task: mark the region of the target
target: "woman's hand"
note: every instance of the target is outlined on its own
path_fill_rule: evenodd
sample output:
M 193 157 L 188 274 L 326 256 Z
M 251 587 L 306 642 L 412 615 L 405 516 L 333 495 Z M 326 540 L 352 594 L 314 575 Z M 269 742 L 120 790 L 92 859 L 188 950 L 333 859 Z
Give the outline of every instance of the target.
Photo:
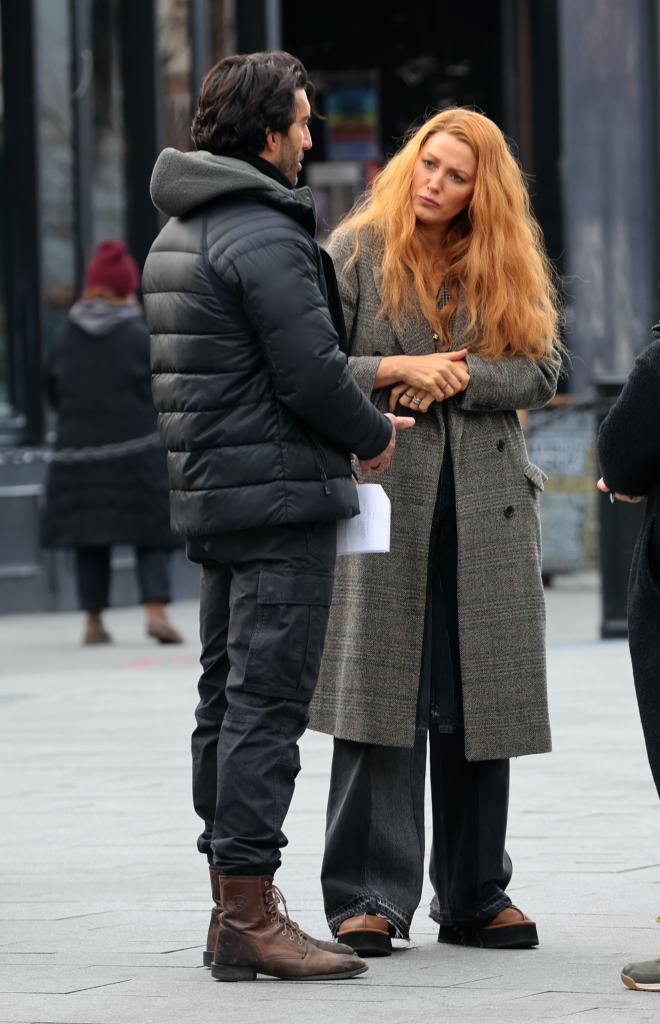
M 408 405 L 412 411 L 426 413 L 435 400 L 431 393 L 423 390 L 415 390 L 405 383 L 401 383 L 394 386 L 391 390 L 388 405 L 389 412 L 395 412 L 397 404 Z
M 393 411 L 398 403 L 415 411 L 426 412 L 433 401 L 441 401 L 465 390 L 469 383 L 470 378 L 468 366 L 465 358 L 468 350 L 464 348 L 456 352 L 436 353 L 423 356 L 412 356 L 407 358 L 403 367 L 400 380 L 392 390 L 388 407 Z
M 631 503 L 639 503 L 644 500 L 644 496 L 633 496 L 627 495 L 617 492 L 611 492 L 609 488 L 602 477 L 597 481 L 597 489 L 603 493 L 610 493 L 610 499 L 613 503 L 614 499 L 624 502 Z
M 408 391 L 414 394 L 418 391 L 428 392 L 437 402 L 466 390 L 470 379 L 466 358 L 468 349 L 464 349 L 454 352 L 433 353 L 428 355 L 407 357 L 404 367 L 404 371 L 399 380 L 409 385 Z M 402 404 L 410 404 L 411 399 L 407 399 L 404 391 Z

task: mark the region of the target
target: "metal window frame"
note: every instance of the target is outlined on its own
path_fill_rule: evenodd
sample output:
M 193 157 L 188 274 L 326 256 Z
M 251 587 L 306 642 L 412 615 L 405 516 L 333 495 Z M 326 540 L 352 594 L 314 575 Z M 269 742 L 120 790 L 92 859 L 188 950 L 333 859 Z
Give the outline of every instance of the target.
M 91 13 L 91 0 L 70 0 L 70 38 L 71 42 L 70 65 L 71 105 L 73 136 L 73 188 L 75 267 L 75 290 L 78 295 L 82 288 L 86 263 L 91 252 L 93 233 L 93 98 L 92 88 L 94 76 Z
M 190 30 L 192 49 L 191 116 L 193 116 L 197 105 L 197 99 L 203 77 L 211 66 L 209 20 L 209 0 L 191 0 L 190 13 Z
M 125 175 L 127 245 L 141 268 L 151 245 L 160 228 L 159 214 L 151 202 L 149 188 L 154 163 L 162 145 L 162 105 L 160 91 L 160 71 L 158 55 L 158 24 L 155 0 L 120 0 L 121 65 L 123 92 L 123 115 L 126 144 Z M 140 57 L 136 60 L 135 51 L 136 40 L 140 40 Z
M 7 187 L 3 198 L 7 206 L 7 237 L 4 242 L 6 260 L 5 275 L 9 348 L 10 399 L 15 415 L 0 420 L 0 444 L 34 444 L 41 439 L 44 419 L 42 389 L 38 386 L 41 379 L 41 351 L 43 318 L 39 253 L 37 157 L 37 104 L 33 2 L 13 3 L 1 3 L 5 138 L 12 141 L 3 149 Z

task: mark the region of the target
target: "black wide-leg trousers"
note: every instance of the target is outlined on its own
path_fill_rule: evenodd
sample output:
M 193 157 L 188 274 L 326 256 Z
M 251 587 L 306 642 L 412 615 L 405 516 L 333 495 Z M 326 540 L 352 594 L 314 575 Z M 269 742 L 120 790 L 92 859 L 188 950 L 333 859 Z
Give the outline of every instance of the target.
M 394 748 L 335 739 L 322 876 L 322 883 L 327 919 L 333 933 L 345 918 L 366 912 L 386 916 L 401 938 L 408 938 L 411 921 L 422 895 L 425 845 L 424 800 L 426 770 L 427 730 L 418 728 L 414 748 Z M 462 734 L 440 734 L 432 729 L 428 731 L 433 834 L 429 877 L 434 891 L 430 916 L 441 925 L 489 920 L 512 903 L 505 891 L 511 878 L 512 866 L 505 848 L 508 802 L 509 760 L 466 762 Z

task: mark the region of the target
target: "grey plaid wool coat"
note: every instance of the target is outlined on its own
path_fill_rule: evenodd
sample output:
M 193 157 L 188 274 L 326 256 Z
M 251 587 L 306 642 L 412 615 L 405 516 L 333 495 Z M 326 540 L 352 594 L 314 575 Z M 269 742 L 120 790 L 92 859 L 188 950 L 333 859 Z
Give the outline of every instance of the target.
M 559 362 L 551 359 L 536 362 L 520 356 L 493 361 L 468 354 L 470 383 L 465 392 L 449 401 L 448 422 L 455 479 L 458 540 L 458 612 L 467 760 L 495 759 L 548 751 L 551 745 L 546 690 L 544 594 L 542 589 L 539 499 L 546 477 L 529 461 L 516 410 L 542 408 L 555 394 Z M 399 433 L 392 466 L 380 479 L 392 503 L 391 553 L 338 558 L 333 600 L 319 683 L 312 706 L 310 728 L 344 739 L 400 747 L 413 746 L 422 648 L 429 541 L 444 447 L 444 425 L 440 406 L 434 403 L 427 414 L 417 414 L 414 429 Z M 374 379 L 381 356 L 434 352 L 432 331 L 411 315 L 395 327 L 378 315 L 381 248 L 363 241 L 359 260 L 347 275 L 341 271 L 352 249 L 352 238 L 346 232 L 331 242 L 330 250 L 336 264 L 351 353 L 350 366 L 361 388 L 385 412 L 389 389 L 374 390 Z M 461 347 L 460 316 L 456 318 L 453 347 Z

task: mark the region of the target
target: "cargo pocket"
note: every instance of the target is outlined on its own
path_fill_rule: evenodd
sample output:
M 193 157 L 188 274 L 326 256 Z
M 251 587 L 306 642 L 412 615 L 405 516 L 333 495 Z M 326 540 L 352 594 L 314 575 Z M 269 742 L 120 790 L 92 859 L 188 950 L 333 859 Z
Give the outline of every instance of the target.
M 259 574 L 256 620 L 248 651 L 244 680 L 245 690 L 271 696 L 307 701 L 311 699 L 318 677 L 332 596 L 333 580 L 331 575 L 299 573 L 290 575 L 263 570 Z

